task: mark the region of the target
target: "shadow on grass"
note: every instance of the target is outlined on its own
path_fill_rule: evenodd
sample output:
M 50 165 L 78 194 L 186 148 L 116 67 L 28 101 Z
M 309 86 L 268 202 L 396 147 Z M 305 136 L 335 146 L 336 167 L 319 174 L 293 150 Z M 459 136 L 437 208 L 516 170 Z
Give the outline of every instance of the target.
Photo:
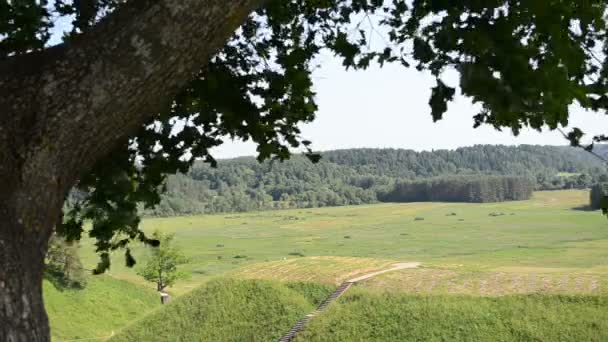
M 44 279 L 48 280 L 58 291 L 62 292 L 66 290 L 82 290 L 86 287 L 86 282 L 80 281 L 67 280 L 63 274 L 54 273 L 46 271 L 44 277 Z
M 581 211 L 594 211 L 599 210 L 593 208 L 589 205 L 583 205 L 581 206 L 580 206 L 572 208 L 572 210 Z

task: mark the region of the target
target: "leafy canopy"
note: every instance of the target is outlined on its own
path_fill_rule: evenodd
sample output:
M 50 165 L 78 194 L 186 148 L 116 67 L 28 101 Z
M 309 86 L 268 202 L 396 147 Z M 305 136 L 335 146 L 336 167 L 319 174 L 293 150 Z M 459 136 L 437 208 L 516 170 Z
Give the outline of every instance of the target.
M 584 108 L 603 112 L 607 106 L 608 67 L 606 61 L 606 4 L 599 0 L 520 1 L 506 0 L 412 0 L 275 0 L 253 13 L 212 61 L 181 92 L 163 112 L 153 114 L 129 140 L 123 142 L 77 184 L 83 196 L 72 205 L 57 231 L 71 240 L 80 239 L 85 219 L 93 222 L 89 235 L 96 239 L 101 258 L 97 273 L 109 268 L 109 251 L 125 247 L 132 238 L 156 244 L 139 230 L 138 204 L 150 208 L 159 202 L 159 192 L 167 174 L 186 171 L 198 157 L 215 164 L 209 149 L 220 144 L 227 137 L 254 141 L 258 146 L 258 159 L 288 159 L 291 148 L 304 147 L 313 161 L 318 159 L 300 133 L 298 124 L 313 120 L 316 109 L 311 77 L 317 55 L 324 50 L 333 52 L 348 69 L 365 69 L 372 63 L 398 63 L 430 72 L 436 79 L 429 102 L 434 120 L 441 119 L 456 92 L 456 86 L 445 82 L 445 72 L 452 69 L 460 73 L 460 91 L 481 105 L 481 111 L 474 118 L 475 125 L 490 124 L 498 129 L 509 128 L 516 134 L 524 127 L 555 129 L 568 123 L 568 107 L 575 102 Z M 24 0 L 0 3 L 0 59 L 45 48 L 57 19 L 72 21 L 72 30 L 65 35 L 65 41 L 94 27 L 99 20 L 121 6 L 122 0 L 43 1 Z M 573 145 L 579 145 L 583 132 L 575 129 L 567 135 Z M 135 263 L 127 249 L 127 263 Z M 596 136 L 595 142 L 606 140 L 606 136 Z M 175 129 L 178 121 L 183 128 Z

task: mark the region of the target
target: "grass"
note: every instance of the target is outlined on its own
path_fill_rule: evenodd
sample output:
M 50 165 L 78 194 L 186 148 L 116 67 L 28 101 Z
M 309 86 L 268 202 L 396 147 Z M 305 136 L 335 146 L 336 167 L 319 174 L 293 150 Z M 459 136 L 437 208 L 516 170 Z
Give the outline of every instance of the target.
M 413 294 L 463 294 L 477 296 L 501 296 L 515 294 L 581 294 L 604 295 L 608 294 L 608 272 L 604 269 L 593 269 L 585 271 L 578 269 L 542 268 L 506 268 L 499 271 L 469 271 L 456 268 L 423 268 L 419 269 L 407 269 L 384 274 L 365 281 L 361 286 L 378 291 L 403 292 Z
M 133 341 L 276 341 L 296 322 L 331 292 L 334 288 L 312 284 L 288 284 L 256 280 L 214 279 L 204 286 L 177 299 L 162 309 L 127 327 L 111 339 L 112 342 Z
M 447 296 L 418 296 L 399 294 L 378 294 L 368 290 L 354 289 L 339 299 L 339 304 L 330 306 L 328 311 L 312 320 L 298 336 L 297 341 L 460 341 L 608 341 L 608 296 L 545 296 L 541 295 L 489 297 Z
M 171 291 L 176 294 L 185 293 L 215 276 L 243 270 L 252 274 L 252 268 L 272 266 L 278 274 L 269 278 L 306 280 L 309 275 L 295 274 L 289 271 L 297 269 L 309 274 L 313 271 L 290 264 L 291 260 L 302 265 L 310 262 L 310 257 L 329 257 L 377 259 L 395 261 L 421 261 L 427 267 L 454 269 L 458 271 L 500 271 L 506 268 L 524 270 L 538 268 L 606 274 L 608 261 L 608 232 L 606 219 L 597 212 L 574 210 L 588 202 L 588 191 L 552 191 L 535 193 L 533 199 L 526 201 L 479 204 L 453 203 L 407 203 L 260 212 L 237 214 L 145 219 L 142 227 L 149 232 L 158 229 L 176 234 L 175 243 L 181 247 L 191 261 L 184 268 L 193 274 L 189 281 L 178 283 Z M 134 283 L 145 284 L 133 271 L 123 266 L 123 255 L 115 255 L 111 275 Z M 89 239 L 83 243 L 83 258 L 86 266 L 94 266 L 97 261 Z M 352 267 L 343 262 L 344 270 L 336 265 L 325 274 L 316 274 L 309 279 L 335 277 L 342 271 L 351 273 Z M 146 253 L 143 247 L 134 247 L 134 254 L 140 258 Z M 488 216 L 497 212 L 505 213 L 500 216 Z M 277 266 L 284 262 L 287 270 Z M 425 217 L 420 221 L 415 221 L 415 217 Z
M 45 304 L 52 329 L 52 341 L 62 341 L 76 339 L 108 336 L 142 315 L 142 314 L 160 306 L 159 297 L 155 292 L 128 282 L 111 278 L 107 276 L 91 276 L 85 289 L 57 289 L 51 282 L 45 281 L 43 287 Z
M 385 268 L 391 265 L 394 262 L 390 260 L 367 258 L 343 257 L 320 256 L 322 257 L 307 257 L 296 259 L 288 259 L 279 261 L 267 262 L 245 266 L 232 273 L 233 276 L 246 279 L 268 279 L 284 281 L 302 281 L 336 285 L 350 278 Z
M 530 201 L 478 204 L 452 203 L 405 203 L 168 218 L 144 219 L 142 228 L 149 232 L 156 230 L 175 233 L 175 243 L 182 248 L 189 260 L 185 268 L 192 276 L 169 290 L 178 298 L 170 305 L 128 326 L 114 341 L 157 340 L 275 340 L 294 322 L 320 302 L 335 285 L 347 279 L 385 268 L 396 262 L 420 261 L 423 267 L 392 272 L 366 280 L 327 313 L 316 318 L 309 331 L 302 336 L 309 340 L 568 340 L 606 340 L 606 300 L 608 292 L 608 221 L 597 212 L 577 210 L 588 202 L 587 191 L 536 192 Z M 45 286 L 45 295 L 54 338 L 105 336 L 158 306 L 152 287 L 123 265 L 123 255 L 114 255 L 110 277 L 94 278 L 83 292 L 60 293 Z M 86 268 L 97 262 L 90 240 L 84 240 L 81 250 Z M 133 253 L 140 260 L 146 255 L 145 247 L 135 246 Z M 293 285 L 290 281 L 316 282 L 312 285 Z M 226 274 L 234 279 L 213 280 Z

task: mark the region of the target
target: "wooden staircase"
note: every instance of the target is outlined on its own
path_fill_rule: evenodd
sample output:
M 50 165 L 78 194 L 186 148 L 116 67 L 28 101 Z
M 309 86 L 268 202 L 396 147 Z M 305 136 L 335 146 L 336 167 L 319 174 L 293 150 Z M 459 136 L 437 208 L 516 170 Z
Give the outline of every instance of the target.
M 311 319 L 317 314 L 323 311 L 334 301 L 355 283 L 348 281 L 343 283 L 327 298 L 321 303 L 313 313 L 307 315 L 296 323 L 287 333 L 280 338 L 279 342 L 291 342 L 295 337 L 298 332 L 302 330 L 306 323 Z

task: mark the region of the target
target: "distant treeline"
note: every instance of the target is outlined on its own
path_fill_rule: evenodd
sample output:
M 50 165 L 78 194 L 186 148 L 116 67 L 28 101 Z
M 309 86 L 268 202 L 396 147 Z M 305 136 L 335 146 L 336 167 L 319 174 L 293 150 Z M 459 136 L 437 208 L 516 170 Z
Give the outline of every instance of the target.
M 279 208 L 304 208 L 364 204 L 386 199 L 392 193 L 396 193 L 401 184 L 428 180 L 445 186 L 436 185 L 432 187 L 438 194 L 449 189 L 463 189 L 460 178 L 480 180 L 477 195 L 472 190 L 463 198 L 464 190 L 458 190 L 454 198 L 476 201 L 497 200 L 525 198 L 530 189 L 529 183 L 518 195 L 507 194 L 507 190 L 482 190 L 495 187 L 481 180 L 488 176 L 515 176 L 531 179 L 534 190 L 545 190 L 571 188 L 588 188 L 601 181 L 608 181 L 606 167 L 596 158 L 580 149 L 551 146 L 502 146 L 481 145 L 446 151 L 419 152 L 399 149 L 353 149 L 324 152 L 319 164 L 313 164 L 302 156 L 296 155 L 286 162 L 268 162 L 260 163 L 250 157 L 220 160 L 217 169 L 201 162 L 196 164 L 189 173 L 169 177 L 166 185 L 167 191 L 163 196 L 160 205 L 145 214 L 164 216 L 227 212 L 238 212 Z
M 525 200 L 530 198 L 534 189 L 534 183 L 531 179 L 523 177 L 501 176 L 475 176 L 471 177 L 456 177 L 434 178 L 422 180 L 396 183 L 393 190 L 385 194 L 379 196 L 380 201 L 397 202 L 443 201 L 447 202 L 475 202 L 479 203 L 490 202 L 496 202 L 514 200 Z

